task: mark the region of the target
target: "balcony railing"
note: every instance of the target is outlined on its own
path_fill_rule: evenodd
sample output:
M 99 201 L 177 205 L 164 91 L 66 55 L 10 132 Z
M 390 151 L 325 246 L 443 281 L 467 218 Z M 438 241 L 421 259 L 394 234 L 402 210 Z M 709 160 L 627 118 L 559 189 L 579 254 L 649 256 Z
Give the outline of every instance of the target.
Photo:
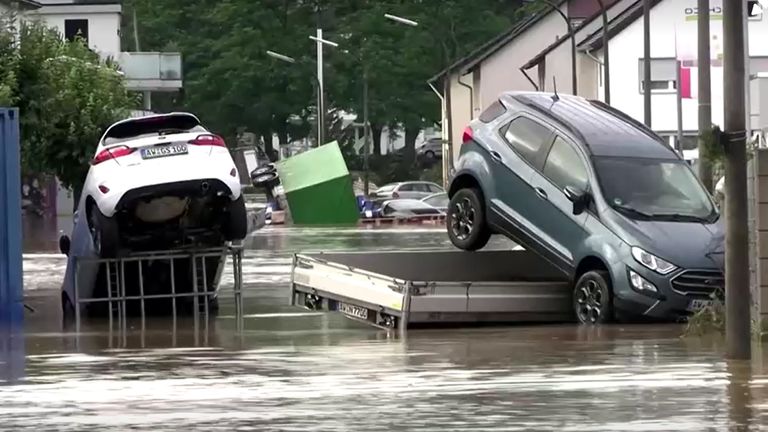
M 121 52 L 120 66 L 125 75 L 127 89 L 139 91 L 175 91 L 181 88 L 183 84 L 182 65 L 181 53 L 137 52 Z

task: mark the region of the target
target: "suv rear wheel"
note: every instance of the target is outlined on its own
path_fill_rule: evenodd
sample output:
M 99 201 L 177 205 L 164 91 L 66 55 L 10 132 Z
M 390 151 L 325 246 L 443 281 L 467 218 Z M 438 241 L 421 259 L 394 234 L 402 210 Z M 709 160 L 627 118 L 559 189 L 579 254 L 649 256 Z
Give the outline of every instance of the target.
M 574 286 L 573 297 L 574 312 L 579 323 L 592 325 L 607 323 L 613 321 L 613 298 L 610 277 L 606 271 L 593 270 L 585 273 L 580 277 Z
M 457 248 L 469 251 L 474 251 L 483 248 L 489 241 L 491 234 L 485 218 L 485 211 L 481 192 L 475 188 L 467 188 L 457 191 L 450 201 L 446 218 L 448 234 L 451 241 Z

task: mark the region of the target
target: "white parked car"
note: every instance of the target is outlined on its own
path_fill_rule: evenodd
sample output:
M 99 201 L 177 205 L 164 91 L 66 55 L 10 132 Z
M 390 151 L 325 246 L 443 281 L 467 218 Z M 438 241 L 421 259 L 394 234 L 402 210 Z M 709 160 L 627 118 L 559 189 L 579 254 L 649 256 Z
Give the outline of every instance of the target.
M 96 253 L 103 258 L 116 256 L 121 250 L 139 250 L 168 249 L 183 245 L 219 246 L 228 241 L 243 239 L 247 233 L 247 216 L 238 171 L 223 139 L 204 128 L 197 117 L 188 113 L 175 112 L 123 120 L 112 125 L 106 130 L 96 150 L 80 197 Z

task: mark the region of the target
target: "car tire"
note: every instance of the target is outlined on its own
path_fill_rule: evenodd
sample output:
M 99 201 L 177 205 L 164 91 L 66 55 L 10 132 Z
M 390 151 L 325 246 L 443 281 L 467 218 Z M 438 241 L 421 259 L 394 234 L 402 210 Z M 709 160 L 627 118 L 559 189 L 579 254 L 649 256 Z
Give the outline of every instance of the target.
M 277 180 L 278 176 L 277 172 L 272 171 L 252 178 L 252 182 L 254 186 L 259 187 L 265 187 Z
M 256 178 L 265 174 L 275 172 L 276 170 L 274 164 L 269 163 L 271 164 L 266 164 L 256 168 L 250 174 L 252 181 Z
M 460 249 L 468 251 L 475 251 L 483 248 L 488 242 L 491 236 L 491 232 L 487 224 L 485 216 L 485 207 L 481 192 L 475 188 L 468 188 L 457 191 L 449 202 L 446 219 L 446 224 L 449 237 L 454 246 Z
M 572 303 L 577 321 L 581 324 L 590 325 L 597 325 L 614 321 L 613 296 L 611 282 L 608 272 L 599 270 L 594 270 L 585 273 L 578 279 L 574 286 Z
M 247 212 L 245 206 L 244 198 L 242 194 L 237 200 L 229 202 L 224 217 L 222 233 L 226 241 L 242 240 L 247 236 L 248 224 Z
M 119 231 L 117 223 L 114 219 L 104 215 L 96 204 L 93 204 L 89 213 L 89 225 L 94 248 L 99 257 L 104 258 L 115 258 L 118 254 L 120 245 L 119 236 Z

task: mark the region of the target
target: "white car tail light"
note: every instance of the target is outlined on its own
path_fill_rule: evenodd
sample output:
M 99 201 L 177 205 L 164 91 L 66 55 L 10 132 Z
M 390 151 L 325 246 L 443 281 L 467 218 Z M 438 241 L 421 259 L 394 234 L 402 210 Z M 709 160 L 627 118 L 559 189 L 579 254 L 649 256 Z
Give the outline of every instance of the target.
M 108 148 L 100 152 L 95 156 L 91 162 L 92 165 L 96 165 L 111 159 L 115 159 L 132 154 L 136 150 L 127 146 L 119 146 L 115 147 Z
M 211 134 L 203 134 L 198 136 L 194 139 L 189 141 L 188 144 L 203 146 L 211 146 L 226 147 L 226 144 L 223 138 L 217 135 Z

